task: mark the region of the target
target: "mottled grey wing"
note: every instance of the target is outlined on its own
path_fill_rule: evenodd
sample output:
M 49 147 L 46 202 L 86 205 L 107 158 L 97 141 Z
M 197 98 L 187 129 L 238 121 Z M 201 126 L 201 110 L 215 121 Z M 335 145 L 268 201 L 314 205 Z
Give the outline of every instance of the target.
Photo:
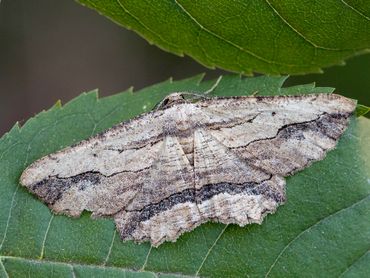
M 193 167 L 189 162 L 176 136 L 169 135 L 164 138 L 162 146 L 157 159 L 153 164 L 147 176 L 146 181 L 130 204 L 115 215 L 115 221 L 122 239 L 140 241 L 150 240 L 153 245 L 158 245 L 166 240 L 174 241 L 183 231 L 187 230 L 200 220 L 200 216 L 195 202 L 194 187 L 194 174 Z
M 79 144 L 38 160 L 25 170 L 20 182 L 45 201 L 55 211 L 77 216 L 84 210 L 92 211 L 94 215 L 113 215 L 122 238 L 139 241 L 150 240 L 154 246 L 166 240 L 174 241 L 182 233 L 210 220 L 242 225 L 261 222 L 266 213 L 273 212 L 285 199 L 285 181 L 283 177 L 305 167 L 312 161 L 322 159 L 327 151 L 333 148 L 348 124 L 348 119 L 356 106 L 351 100 L 335 95 L 310 95 L 297 97 L 243 97 L 205 100 L 194 104 L 185 104 L 147 114 L 113 128 L 100 135 Z
M 22 174 L 20 182 L 39 197 L 55 211 L 78 217 L 83 210 L 93 211 L 93 215 L 108 215 L 113 214 L 128 204 L 141 188 L 146 181 L 150 168 L 156 159 L 163 142 L 163 123 L 166 111 L 156 111 L 123 123 L 78 144 L 42 158 L 31 164 Z
M 356 105 L 354 101 L 335 94 L 320 94 L 316 95 L 271 97 L 243 97 L 216 99 L 199 103 L 205 116 L 209 123 L 206 127 L 208 133 L 231 151 L 252 165 L 267 173 L 284 176 L 291 174 L 307 166 L 310 162 L 322 159 L 327 151 L 334 148 L 338 139 L 347 127 L 350 116 L 353 112 Z
M 264 171 L 250 163 L 222 144 L 206 130 L 198 129 L 194 135 L 194 164 L 196 195 L 196 200 L 203 222 L 211 220 L 227 224 L 231 223 L 235 223 L 241 226 L 251 223 L 261 223 L 265 215 L 275 211 L 278 206 L 285 201 L 285 182 L 283 178 Z
M 322 159 L 327 151 L 334 148 L 339 137 L 344 131 L 348 124 L 348 119 L 355 107 L 355 103 L 348 99 L 334 95 L 311 95 L 296 97 L 245 97 L 207 100 L 197 104 L 202 114 L 200 126 L 194 133 L 194 165 L 196 201 L 201 217 L 198 224 L 210 220 L 225 223 L 234 223 L 243 226 L 249 223 L 261 223 L 266 214 L 274 212 L 278 206 L 285 201 L 285 181 L 283 177 L 307 166 L 310 162 Z
M 115 221 L 123 239 L 133 239 L 137 241 L 143 241 L 150 240 L 155 247 L 165 241 L 175 241 L 179 235 L 196 227 L 210 220 L 226 223 L 235 223 L 242 225 L 261 222 L 265 214 L 274 211 L 280 203 L 284 202 L 284 180 L 264 172 L 249 165 L 209 135 L 205 130 L 197 129 L 190 133 L 194 143 L 194 165 L 190 164 L 177 138 L 173 136 L 166 136 L 158 160 L 154 163 L 148 177 L 148 181 L 142 188 L 130 205 L 115 215 Z
M 178 133 L 179 138 L 169 137 L 161 153 L 163 157 L 158 164 L 158 173 L 154 172 L 141 198 L 137 197 L 129 207 L 116 215 L 115 220 L 123 238 L 139 241 L 150 240 L 153 245 L 158 245 L 166 240 L 175 241 L 180 234 L 193 229 L 199 225 L 210 220 L 225 223 L 235 223 L 242 226 L 251 223 L 261 223 L 266 214 L 274 212 L 278 206 L 285 201 L 285 181 L 283 176 L 297 169 L 303 169 L 310 161 L 322 158 L 326 150 L 334 147 L 338 138 L 347 125 L 349 116 L 354 108 L 354 103 L 344 98 L 325 95 L 318 96 L 273 98 L 237 98 L 208 100 L 195 104 L 195 110 L 187 120 L 194 129 L 187 133 L 193 137 L 193 172 L 178 141 L 183 135 Z M 172 184 L 179 184 L 177 188 Z

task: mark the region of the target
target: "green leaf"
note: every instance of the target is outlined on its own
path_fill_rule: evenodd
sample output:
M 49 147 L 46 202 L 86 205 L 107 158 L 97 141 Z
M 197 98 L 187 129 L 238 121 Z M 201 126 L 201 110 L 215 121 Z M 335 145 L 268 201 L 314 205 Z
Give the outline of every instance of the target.
M 256 1 L 246 1 L 206 0 L 202 1 L 182 0 L 143 1 L 127 0 L 76 0 L 80 3 L 94 9 L 118 24 L 135 31 L 151 43 L 165 50 L 181 56 L 185 54 L 190 56 L 205 66 L 212 68 L 216 67 L 249 75 L 252 71 L 271 74 L 294 74 L 314 72 L 320 72 L 322 67 L 326 67 L 336 64 L 344 64 L 343 60 L 351 56 L 369 51 L 370 45 L 370 12 L 367 1 L 299 1 L 295 0 L 283 1 L 276 0 Z
M 368 107 L 364 105 L 357 105 L 356 110 L 356 114 L 358 117 L 361 116 L 366 116 L 370 111 L 370 107 Z
M 157 276 L 172 277 L 176 274 L 219 277 L 262 276 L 280 277 L 287 276 L 338 276 L 342 273 L 346 276 L 370 273 L 369 255 L 370 243 L 370 160 L 370 120 L 363 118 L 354 118 L 334 151 L 329 152 L 325 159 L 287 179 L 287 203 L 279 208 L 276 214 L 267 216 L 262 225 L 255 224 L 244 227 L 214 223 L 207 223 L 180 237 L 176 243 L 166 243 L 157 248 L 151 248 L 148 243 L 138 245 L 132 242 L 122 242 L 115 230 L 113 219 L 92 220 L 87 212 L 77 219 L 53 215 L 47 207 L 17 182 L 24 168 L 38 158 L 84 139 L 122 121 L 149 110 L 167 94 L 176 91 L 204 92 L 213 85 L 215 81 L 202 81 L 202 75 L 176 82 L 171 80 L 152 86 L 135 93 L 129 91 L 98 100 L 96 91 L 85 93 L 63 106 L 58 103 L 48 111 L 42 112 L 25 123 L 21 128 L 17 125 L 0 139 L 0 277 L 47 276 L 51 277 L 132 276 L 148 277 Z M 214 95 L 248 95 L 256 92 L 260 95 L 272 95 L 300 93 L 331 92 L 332 88 L 317 88 L 311 84 L 282 89 L 285 77 L 270 77 L 242 78 L 232 75 L 223 77 L 214 91 Z

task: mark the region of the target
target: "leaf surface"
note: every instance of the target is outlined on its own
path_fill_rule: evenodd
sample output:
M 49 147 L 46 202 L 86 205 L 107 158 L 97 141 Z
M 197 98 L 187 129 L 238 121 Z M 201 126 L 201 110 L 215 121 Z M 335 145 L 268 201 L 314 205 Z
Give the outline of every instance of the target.
M 351 277 L 361 274 L 369 274 L 370 218 L 370 120 L 363 118 L 354 118 L 334 151 L 329 152 L 325 159 L 287 179 L 287 202 L 273 215 L 267 216 L 262 225 L 253 224 L 242 228 L 236 225 L 226 225 L 215 223 L 204 224 L 192 231 L 181 236 L 176 243 L 166 243 L 157 248 L 151 248 L 148 243 L 121 242 L 111 219 L 91 219 L 89 213 L 84 213 L 81 218 L 75 219 L 60 215 L 53 215 L 47 207 L 18 183 L 22 171 L 36 159 L 79 141 L 152 108 L 168 93 L 178 91 L 203 92 L 209 89 L 216 81 L 202 81 L 202 75 L 176 82 L 171 80 L 152 86 L 135 93 L 128 91 L 98 100 L 96 91 L 85 93 L 63 106 L 58 103 L 48 111 L 44 111 L 27 121 L 21 128 L 17 125 L 0 139 L 0 277 L 46 276 L 53 277 L 118 277 L 125 276 L 151 277 L 155 276 L 172 277 L 179 275 L 219 277 L 261 276 L 276 277 L 289 276 L 315 276 L 336 277 L 340 275 Z M 311 84 L 286 88 L 282 87 L 285 77 L 268 77 L 242 78 L 230 75 L 222 77 L 213 94 L 226 96 L 251 94 L 268 95 L 325 92 L 332 92 L 333 88 L 318 88 Z
M 294 74 L 314 72 L 320 72 L 322 68 L 337 64 L 344 64 L 343 60 L 353 55 L 370 50 L 370 25 L 369 6 L 367 1 L 339 1 L 335 0 L 321 1 L 303 1 L 291 0 L 287 1 L 271 0 L 245 1 L 207 0 L 203 1 L 181 0 L 142 1 L 128 0 L 76 0 L 80 3 L 94 9 L 118 24 L 135 31 L 151 43 L 167 51 L 180 55 L 188 55 L 207 67 L 216 67 L 236 72 L 247 74 L 254 72 L 273 74 Z

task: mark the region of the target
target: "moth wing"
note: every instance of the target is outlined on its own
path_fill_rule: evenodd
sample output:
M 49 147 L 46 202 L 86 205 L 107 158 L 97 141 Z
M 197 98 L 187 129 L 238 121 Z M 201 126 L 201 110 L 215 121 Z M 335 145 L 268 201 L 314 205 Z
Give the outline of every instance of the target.
M 275 211 L 278 206 L 285 201 L 285 180 L 281 177 L 275 176 L 252 164 L 242 158 L 235 152 L 229 149 L 221 143 L 206 130 L 196 130 L 195 135 L 194 160 L 195 182 L 197 190 L 196 198 L 198 207 L 204 222 L 211 220 L 224 223 L 236 223 L 242 226 L 251 223 L 261 223 L 265 215 Z
M 319 94 L 317 95 L 273 97 L 242 97 L 210 100 L 208 104 L 202 110 L 204 114 L 210 121 L 207 127 L 209 134 L 240 157 L 248 161 L 252 165 L 274 175 L 286 176 L 306 167 L 310 162 L 323 159 L 327 151 L 334 148 L 338 139 L 347 127 L 350 116 L 354 110 L 356 105 L 354 101 L 335 94 Z M 202 102 L 197 105 L 202 106 Z
M 156 159 L 162 144 L 163 131 L 164 111 L 156 111 L 122 123 L 78 144 L 44 157 L 31 164 L 22 174 L 20 182 L 44 201 L 56 212 L 61 212 L 73 216 L 78 216 L 84 209 L 93 211 L 93 215 L 107 215 L 115 213 L 130 202 L 145 181 L 148 171 Z
M 158 245 L 166 240 L 173 241 L 183 232 L 187 230 L 200 220 L 200 216 L 195 203 L 194 188 L 194 175 L 193 168 L 190 164 L 177 138 L 169 135 L 164 138 L 162 146 L 157 159 L 153 164 L 147 175 L 146 181 L 130 204 L 125 208 L 116 214 L 114 218 L 122 239 L 127 240 L 132 239 L 139 241 L 150 240 L 153 245 Z
M 126 240 L 144 241 L 149 240 L 156 246 L 165 241 L 175 241 L 179 235 L 196 227 L 210 220 L 226 223 L 236 223 L 243 225 L 250 223 L 260 223 L 266 214 L 274 211 L 285 199 L 284 184 L 284 179 L 270 175 L 252 166 L 221 144 L 204 130 L 199 129 L 194 131 L 194 167 L 190 166 L 182 149 L 176 138 L 169 137 L 165 139 L 160 157 L 151 170 L 148 181 L 129 206 L 115 215 L 115 220 L 122 238 Z

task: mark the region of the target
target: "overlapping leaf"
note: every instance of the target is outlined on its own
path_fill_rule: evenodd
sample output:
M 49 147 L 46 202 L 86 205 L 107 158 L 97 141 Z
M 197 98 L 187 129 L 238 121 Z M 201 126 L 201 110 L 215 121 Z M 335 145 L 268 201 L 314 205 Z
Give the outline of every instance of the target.
M 247 74 L 253 71 L 272 74 L 282 73 L 295 74 L 299 73 L 318 72 L 324 67 L 342 63 L 347 57 L 364 52 L 370 49 L 370 13 L 367 1 L 302 1 L 292 0 L 286 1 L 270 0 L 248 1 L 210 0 L 201 1 L 183 0 L 138 1 L 132 0 L 77 0 L 78 2 L 94 9 L 121 25 L 138 33 L 147 40 L 163 49 L 179 55 L 189 55 L 199 62 L 209 67 L 216 67 Z

